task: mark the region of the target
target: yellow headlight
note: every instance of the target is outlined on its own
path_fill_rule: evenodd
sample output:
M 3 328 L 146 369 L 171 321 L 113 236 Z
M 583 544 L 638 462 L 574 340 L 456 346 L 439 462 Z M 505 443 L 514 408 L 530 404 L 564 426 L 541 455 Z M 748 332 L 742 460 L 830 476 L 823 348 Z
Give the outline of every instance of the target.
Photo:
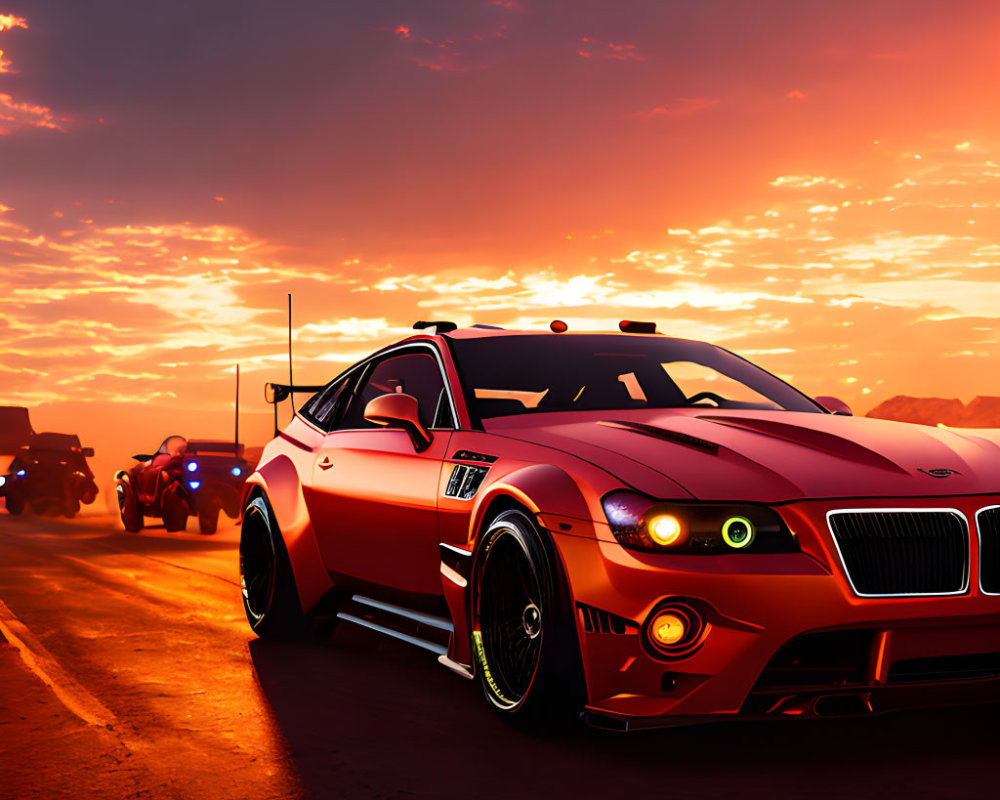
M 656 616 L 649 627 L 649 632 L 656 643 L 668 647 L 675 645 L 683 639 L 687 632 L 687 623 L 680 615 L 666 611 Z
M 647 528 L 650 537 L 655 544 L 663 546 L 669 546 L 678 542 L 682 536 L 683 528 L 679 519 L 671 514 L 660 514 L 655 516 L 649 521 Z

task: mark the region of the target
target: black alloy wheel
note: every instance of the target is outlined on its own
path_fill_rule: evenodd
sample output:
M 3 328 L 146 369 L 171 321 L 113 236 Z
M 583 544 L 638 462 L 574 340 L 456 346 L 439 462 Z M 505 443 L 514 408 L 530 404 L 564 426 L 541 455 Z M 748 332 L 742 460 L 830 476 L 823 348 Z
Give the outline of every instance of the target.
M 316 618 L 303 612 L 285 544 L 271 509 L 263 496 L 252 497 L 244 511 L 239 549 L 241 586 L 245 612 L 252 629 L 261 638 L 294 641 L 323 639 L 329 635 L 335 624 L 334 620 Z
M 559 562 L 550 548 L 544 544 L 531 519 L 522 511 L 512 510 L 499 514 L 483 536 L 475 566 L 473 646 L 481 684 L 490 706 L 506 715 L 541 722 L 565 721 L 579 703 L 582 681 L 578 644 Z

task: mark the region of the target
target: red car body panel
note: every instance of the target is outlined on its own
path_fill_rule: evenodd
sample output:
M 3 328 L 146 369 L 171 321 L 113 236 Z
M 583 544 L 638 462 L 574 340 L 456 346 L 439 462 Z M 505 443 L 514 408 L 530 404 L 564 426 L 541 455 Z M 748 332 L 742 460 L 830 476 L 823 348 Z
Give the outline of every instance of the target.
M 458 429 L 433 431 L 432 446 L 419 453 L 403 429 L 379 429 L 324 432 L 299 415 L 268 445 L 244 492 L 265 492 L 287 547 L 303 610 L 313 609 L 344 575 L 415 595 L 434 596 L 447 605 L 454 627 L 447 659 L 472 670 L 468 588 L 441 559 L 439 543 L 472 554 L 495 508 L 516 504 L 532 514 L 557 551 L 574 605 L 587 691 L 587 710 L 596 721 L 618 727 L 645 727 L 746 715 L 799 716 L 824 713 L 829 698 L 850 701 L 859 713 L 912 706 L 1000 699 L 1000 673 L 915 680 L 889 680 L 893 667 L 919 659 L 1000 656 L 1000 597 L 981 591 L 976 513 L 1000 502 L 1000 437 L 823 413 L 702 408 L 551 412 L 471 421 L 447 338 L 504 337 L 515 332 L 469 329 L 438 336 L 420 335 L 387 349 L 419 342 L 436 347 L 453 392 Z M 830 510 L 893 509 L 955 509 L 968 528 L 968 588 L 957 596 L 863 597 L 854 592 L 827 520 Z M 765 503 L 776 510 L 802 552 L 747 554 L 687 555 L 630 551 L 617 541 L 602 507 L 602 497 L 621 488 L 662 500 Z M 761 682 L 780 650 L 798 637 L 822 631 L 860 631 L 871 638 L 854 678 L 793 686 L 782 692 Z M 702 644 L 688 656 L 675 660 L 653 657 L 642 641 L 642 628 L 655 608 L 671 597 L 699 607 L 706 623 Z M 445 495 L 454 464 L 476 464 L 462 453 L 495 456 L 481 485 L 470 500 Z M 588 623 L 588 607 L 620 621 L 618 631 L 601 630 Z

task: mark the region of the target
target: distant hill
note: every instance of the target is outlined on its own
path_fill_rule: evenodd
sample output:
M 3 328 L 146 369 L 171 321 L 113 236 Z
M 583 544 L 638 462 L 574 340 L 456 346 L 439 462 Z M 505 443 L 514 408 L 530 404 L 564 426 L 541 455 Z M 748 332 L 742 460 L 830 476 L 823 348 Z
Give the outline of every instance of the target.
M 986 396 L 978 396 L 966 405 L 958 399 L 922 398 L 898 395 L 883 402 L 867 413 L 868 417 L 935 426 L 939 423 L 952 427 L 969 428 L 1000 428 L 1000 397 Z

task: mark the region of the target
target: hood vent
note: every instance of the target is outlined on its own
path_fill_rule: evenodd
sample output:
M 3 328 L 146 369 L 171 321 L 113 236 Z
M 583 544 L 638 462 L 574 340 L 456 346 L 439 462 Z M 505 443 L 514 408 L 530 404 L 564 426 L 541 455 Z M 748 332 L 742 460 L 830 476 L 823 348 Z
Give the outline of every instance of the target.
M 692 448 L 713 455 L 718 455 L 720 446 L 713 442 L 679 432 L 633 421 L 611 420 L 596 423 L 603 426 L 627 430 Z

